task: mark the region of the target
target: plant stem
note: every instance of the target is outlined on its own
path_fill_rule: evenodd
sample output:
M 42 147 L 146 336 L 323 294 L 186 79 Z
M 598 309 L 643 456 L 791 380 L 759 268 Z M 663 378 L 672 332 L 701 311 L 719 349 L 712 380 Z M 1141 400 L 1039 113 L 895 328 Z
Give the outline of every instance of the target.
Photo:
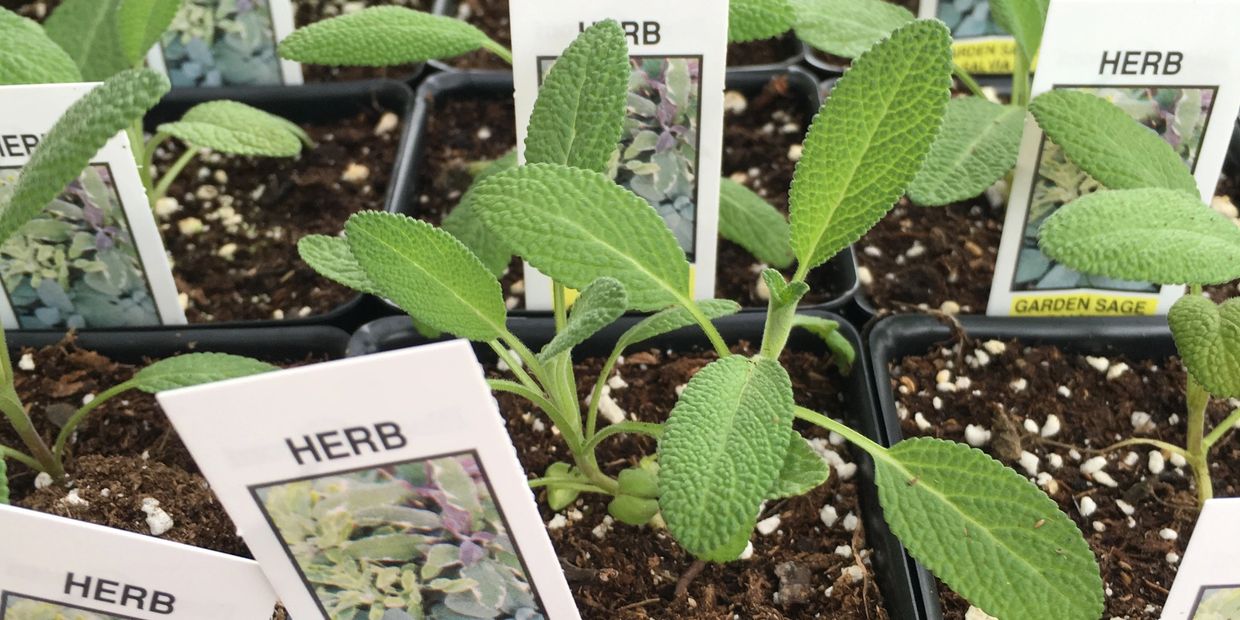
M 797 418 L 828 430 L 837 432 L 847 440 L 865 451 L 876 459 L 888 460 L 885 448 L 844 424 L 828 417 L 803 407 L 797 406 L 794 412 Z
M 64 447 L 68 440 L 76 429 L 90 412 L 112 398 L 135 387 L 131 382 L 124 382 L 108 389 L 98 395 L 88 403 L 79 408 L 62 427 L 53 446 L 53 454 L 59 460 L 63 458 Z
M 1240 407 L 1231 413 L 1228 417 L 1211 431 L 1205 438 L 1203 442 L 1203 447 L 1207 454 L 1215 444 L 1227 435 L 1230 431 L 1235 430 L 1237 424 L 1240 424 Z
M 165 196 L 173 181 L 198 154 L 198 149 L 187 145 L 186 150 L 165 173 L 154 189 L 153 193 L 149 196 L 149 200 L 152 205 Z
M 155 154 L 161 144 L 171 137 L 164 133 L 157 133 L 143 144 L 143 156 L 138 160 L 141 167 L 141 174 L 143 182 L 149 194 L 154 194 L 153 182 L 151 176 L 154 169 L 154 160 Z M 153 207 L 154 201 L 151 202 Z
M 22 452 L 6 446 L 0 445 L 0 458 L 10 458 L 20 462 L 37 471 L 42 471 L 43 467 L 39 462 L 32 457 Z
M 790 336 L 798 306 L 797 302 L 781 305 L 777 305 L 774 294 L 769 302 L 760 353 L 763 357 L 773 360 L 778 360 Z
M 1013 83 L 1011 100 L 1012 104 L 1020 107 L 1028 107 L 1030 100 L 1030 74 L 1031 60 L 1026 57 L 1017 45 L 1015 65 L 1013 76 Z
M 1197 487 L 1199 504 L 1202 505 L 1213 496 L 1212 481 L 1210 476 L 1204 430 L 1206 411 L 1210 398 L 1209 394 L 1190 374 L 1187 379 L 1187 436 L 1188 460 L 1193 472 Z
M 38 464 L 37 470 L 48 473 L 58 482 L 64 481 L 65 475 L 63 466 L 48 447 L 36 430 L 22 404 L 16 398 L 10 386 L 6 386 L 6 394 L 0 394 L 0 409 L 8 420 L 35 460 Z
M 523 385 L 532 391 L 540 393 L 542 392 L 541 388 L 538 383 L 533 380 L 525 370 L 520 362 L 514 357 L 510 351 L 497 341 L 490 341 L 488 344 L 504 362 Z
M 488 379 L 487 382 L 490 388 L 494 391 L 507 392 L 524 398 L 528 400 L 536 406 L 545 411 L 549 411 L 553 409 L 553 405 L 541 394 L 536 391 L 518 383 L 510 381 L 498 379 Z
M 610 494 L 604 490 L 592 484 L 579 480 L 565 478 L 549 477 L 528 480 L 529 488 L 538 488 L 548 486 L 555 486 L 572 489 L 585 492 L 590 492 L 602 494 Z
M 153 149 L 149 143 L 143 141 L 143 135 L 140 118 L 134 122 L 127 130 L 130 146 L 138 169 L 141 182 L 149 195 L 153 191 L 150 167 Z
M 509 65 L 513 65 L 513 58 L 512 54 L 507 48 L 495 41 L 486 37 L 482 44 L 482 48 L 491 52 L 503 60 Z
M 586 427 L 584 436 L 588 442 L 593 440 L 597 426 L 597 417 L 599 405 L 604 387 L 609 379 L 622 350 L 617 346 L 613 350 L 604 365 L 597 379 L 588 404 Z
M 1110 445 L 1097 452 L 1100 453 L 1107 453 L 1127 447 L 1138 445 L 1143 445 L 1155 447 L 1173 453 L 1181 455 L 1188 461 L 1189 455 L 1188 451 L 1178 446 L 1165 442 L 1157 440 L 1145 438 L 1133 438 Z
M 611 436 L 623 433 L 633 433 L 646 435 L 656 439 L 661 438 L 664 429 L 661 424 L 627 421 L 616 424 L 609 425 L 587 440 L 582 450 L 593 452 L 602 441 Z
M 690 299 L 684 299 L 682 304 L 703 330 L 720 358 L 724 358 L 731 355 L 730 350 L 721 335 L 711 321 L 700 308 L 694 300 Z
M 565 288 L 563 285 L 557 282 L 553 282 L 553 302 L 555 325 L 557 333 L 563 330 L 567 322 L 567 306 Z
M 956 76 L 960 81 L 973 95 L 984 99 L 987 98 L 982 88 L 969 72 L 958 64 L 953 63 L 953 70 Z

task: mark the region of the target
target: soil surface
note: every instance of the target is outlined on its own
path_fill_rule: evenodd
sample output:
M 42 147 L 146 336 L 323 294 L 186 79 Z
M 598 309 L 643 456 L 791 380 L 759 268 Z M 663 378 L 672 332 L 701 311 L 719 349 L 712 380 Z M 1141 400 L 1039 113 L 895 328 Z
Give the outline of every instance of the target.
M 1185 374 L 1178 360 L 1137 360 L 1121 357 L 1089 358 L 1048 346 L 1026 347 L 1017 342 L 989 341 L 933 349 L 925 356 L 905 358 L 890 367 L 903 431 L 907 436 L 924 435 L 965 442 L 967 426 L 979 426 L 968 434 L 979 444 L 985 431 L 990 434 L 982 449 L 1036 481 L 1081 528 L 1100 563 L 1107 592 L 1105 618 L 1158 618 L 1197 518 L 1196 492 L 1189 467 L 1178 467 L 1169 454 L 1145 446 L 1105 453 L 1104 475 L 1082 473 L 1082 465 L 1099 454 L 1097 450 L 1129 437 L 1145 437 L 1185 446 Z M 1217 445 L 1212 456 L 1212 475 L 1216 497 L 1240 497 L 1240 437 L 1232 436 Z M 951 620 L 964 618 L 969 605 L 942 587 L 945 616 Z M 1215 400 L 1209 407 L 1210 429 L 1240 403 Z M 1035 476 L 1019 464 L 1022 450 L 1039 457 Z M 1047 430 L 1051 415 L 1060 423 L 1058 433 Z
M 845 526 L 848 514 L 860 515 L 854 482 L 834 473 L 827 483 L 803 497 L 768 503 L 760 518 L 781 517 L 778 529 L 769 535 L 753 534 L 753 557 L 726 565 L 711 565 L 689 585 L 687 598 L 673 601 L 677 582 L 694 561 L 666 533 L 611 522 L 604 497 L 585 494 L 558 516 L 545 505 L 545 493 L 539 493 L 540 507 L 584 618 L 628 620 L 666 618 L 722 620 L 736 618 L 776 620 L 785 618 L 888 619 L 867 560 L 863 527 L 850 531 Z M 628 386 L 611 390 L 610 395 L 632 420 L 662 423 L 675 402 L 677 387 L 685 384 L 698 370 L 715 359 L 715 355 L 646 351 L 626 356 L 616 372 Z M 569 458 L 566 446 L 544 417 L 525 400 L 502 393 L 498 398 L 523 465 L 532 478 L 543 473 L 550 464 Z M 782 359 L 791 376 L 798 404 L 822 411 L 839 411 L 842 394 L 834 376 L 823 374 L 823 359 L 804 353 L 786 353 Z M 612 476 L 657 450 L 654 440 L 626 434 L 602 445 L 598 460 Z M 604 361 L 595 358 L 575 365 L 580 397 L 587 398 Z M 833 450 L 824 433 L 809 427 L 799 429 L 826 450 Z M 820 514 L 826 504 L 833 507 L 839 519 L 828 527 Z M 842 571 L 850 566 L 862 570 L 859 582 Z M 840 449 L 839 456 L 851 461 L 848 450 Z
M 431 0 L 364 0 L 360 3 L 355 0 L 294 0 L 295 9 L 294 24 L 299 28 L 333 17 L 343 14 L 346 5 L 383 6 L 399 6 L 424 11 L 430 11 L 432 4 Z M 303 72 L 306 82 L 321 82 L 389 78 L 403 81 L 411 76 L 419 66 L 415 64 L 390 67 L 333 67 L 318 65 L 303 65 Z
M 415 216 L 437 225 L 456 205 L 473 180 L 467 168 L 471 162 L 496 159 L 515 147 L 514 113 L 511 98 L 496 92 L 491 98 L 442 96 L 427 122 L 422 162 L 417 171 L 418 196 L 413 211 Z M 802 142 L 812 116 L 809 106 L 789 85 L 786 78 L 776 77 L 760 92 L 748 97 L 736 91 L 729 91 L 724 131 L 723 174 L 751 188 L 781 210 L 787 212 L 787 194 Z M 720 238 L 716 296 L 735 300 L 747 307 L 766 306 L 766 301 L 759 296 L 757 285 L 763 265 L 740 247 Z M 825 267 L 810 274 L 809 281 L 812 289 L 805 303 L 820 303 L 841 293 L 833 288 Z M 523 307 L 521 263 L 515 260 L 503 280 L 509 308 Z
M 802 50 L 799 41 L 789 32 L 779 38 L 736 44 L 730 44 L 728 48 L 728 67 L 743 67 L 781 63 L 800 55 Z M 469 22 L 506 48 L 511 49 L 509 6 L 508 0 L 461 0 L 457 6 L 456 16 Z M 481 50 L 447 61 L 449 65 L 460 69 L 511 70 L 511 66 L 488 51 Z
M 173 260 L 173 270 L 190 322 L 299 318 L 328 312 L 354 297 L 357 293 L 322 278 L 297 257 L 296 241 L 310 234 L 338 235 L 350 214 L 367 209 L 382 210 L 393 172 L 401 131 L 398 114 L 377 108 L 335 121 L 302 125 L 316 143 L 295 159 L 234 157 L 211 153 L 192 163 L 174 180 L 168 195 L 177 202 L 156 206 L 162 238 Z M 171 142 L 156 153 L 156 164 L 160 175 L 182 153 L 183 145 Z

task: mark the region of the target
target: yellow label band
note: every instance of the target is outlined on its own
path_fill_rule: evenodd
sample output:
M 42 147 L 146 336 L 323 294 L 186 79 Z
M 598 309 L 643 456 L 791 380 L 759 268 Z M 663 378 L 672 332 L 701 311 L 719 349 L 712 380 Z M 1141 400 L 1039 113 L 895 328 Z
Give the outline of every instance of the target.
M 978 74 L 1010 74 L 1014 71 L 1016 45 L 1014 40 L 1006 38 L 971 41 L 960 41 L 953 44 L 954 61 L 968 72 Z
M 1010 311 L 1013 316 L 1150 316 L 1156 313 L 1158 305 L 1158 296 L 1140 296 L 1140 297 L 1093 293 L 1068 293 L 1064 294 L 1029 296 L 1017 296 L 1011 301 Z

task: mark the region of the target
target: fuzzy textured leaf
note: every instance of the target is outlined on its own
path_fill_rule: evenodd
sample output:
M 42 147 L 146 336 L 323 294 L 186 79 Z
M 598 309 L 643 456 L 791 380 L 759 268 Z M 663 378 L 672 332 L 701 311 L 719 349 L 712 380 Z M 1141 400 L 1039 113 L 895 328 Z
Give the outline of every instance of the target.
M 508 267 L 513 253 L 502 240 L 487 228 L 477 213 L 472 198 L 466 198 L 443 220 L 441 227 L 459 240 L 477 256 L 491 274 L 499 278 Z
M 53 11 L 44 24 L 47 35 L 62 48 L 79 68 L 83 79 L 89 81 L 103 81 L 132 66 L 122 50 L 119 34 L 117 15 L 120 0 L 65 0 Z
M 570 350 L 619 318 L 624 312 L 628 305 L 627 295 L 622 284 L 612 278 L 600 278 L 585 288 L 575 302 L 566 325 L 539 353 L 539 357 L 545 361 Z
M 473 203 L 487 227 L 533 266 L 560 283 L 579 290 L 601 277 L 614 277 L 628 292 L 631 310 L 658 311 L 689 298 L 689 265 L 681 248 L 659 214 L 645 200 L 621 187 L 601 173 L 551 164 L 532 164 L 492 176 L 473 188 Z
M 300 152 L 302 144 L 299 128 L 294 132 L 289 121 L 240 102 L 225 100 L 217 100 L 196 105 L 184 114 L 180 120 L 159 125 L 158 131 L 178 138 L 195 147 L 206 148 L 219 152 L 245 156 L 292 157 Z
M 798 281 L 790 282 L 778 271 L 770 267 L 762 271 L 761 276 L 770 293 L 770 307 L 774 309 L 785 308 L 798 303 L 811 290 L 807 283 Z
M 793 429 L 788 449 L 774 486 L 768 491 L 767 498 L 771 500 L 798 496 L 808 492 L 826 482 L 830 475 L 830 466 L 814 451 L 805 438 Z
M 148 51 L 157 43 L 162 34 L 166 31 L 185 0 L 121 0 L 116 16 L 121 50 L 131 65 L 140 62 Z
M 0 50 L 0 85 L 59 83 L 80 82 L 82 78 L 78 67 L 62 48 L 49 38 L 42 27 L 35 22 L 6 9 L 0 8 L 0 37 L 5 43 Z
M 848 72 L 839 80 L 825 106 L 812 123 L 790 191 L 791 231 L 792 245 L 803 270 L 820 265 L 859 238 L 891 209 L 920 169 L 938 131 L 950 94 L 952 59 L 949 34 L 942 22 L 923 20 L 910 23 L 855 60 Z
M 1103 612 L 1103 586 L 1097 562 L 1078 528 L 1048 496 L 1018 473 L 980 451 L 961 444 L 928 438 L 903 440 L 875 461 L 875 475 L 885 519 L 912 555 L 969 602 L 989 614 L 1007 620 L 1097 620 Z
M 1059 209 L 1042 224 L 1039 244 L 1047 256 L 1079 272 L 1119 279 L 1166 284 L 1219 284 L 1240 278 L 1240 230 L 1229 219 L 1206 206 L 1193 194 L 1167 189 L 1148 188 L 1131 190 L 1104 190 L 1080 198 Z
M 145 114 L 170 88 L 167 79 L 153 71 L 142 69 L 123 71 L 88 93 L 72 105 L 47 134 L 20 173 L 7 204 L 0 206 L 0 240 L 7 239 L 20 227 L 36 215 L 72 181 L 77 178 L 93 156 L 113 137 Z
M 447 232 L 406 216 L 380 212 L 361 212 L 352 216 L 346 224 L 346 235 L 352 254 L 381 294 L 395 303 L 413 317 L 438 330 L 475 341 L 491 341 L 504 333 L 507 313 L 499 283 L 464 245 Z
M 423 62 L 433 59 L 447 59 L 477 50 L 488 41 L 486 34 L 464 21 L 396 6 L 375 6 L 350 14 L 323 20 L 296 30 L 279 44 L 279 54 L 287 59 L 305 63 L 340 66 L 390 66 Z
M 1217 397 L 1240 398 L 1240 299 L 1232 298 L 1219 305 L 1208 299 L 1197 295 L 1187 295 L 1175 303 L 1167 316 L 1177 348 L 1189 372 L 1209 393 Z
M 310 235 L 299 240 L 297 245 L 300 257 L 319 274 L 338 283 L 360 292 L 379 296 L 377 287 L 371 281 L 353 255 L 347 240 L 342 237 L 334 237 L 323 235 Z
M 530 118 L 525 153 L 526 162 L 566 165 L 606 173 L 611 156 L 616 149 L 623 131 L 630 73 L 629 54 L 624 32 L 616 21 L 606 20 L 589 27 L 569 46 L 548 72 L 541 86 Z
M 796 16 L 790 0 L 729 0 L 729 25 L 728 40 L 733 43 L 746 42 L 777 37 L 792 28 Z
M 670 532 L 687 551 L 704 560 L 718 562 L 732 561 L 740 555 L 757 519 L 761 505 L 775 485 L 790 443 L 794 404 L 790 379 L 778 362 L 766 359 L 751 359 L 736 355 L 715 361 L 693 376 L 671 413 L 659 444 L 660 504 Z
M 1024 127 L 1025 109 L 1018 107 L 1001 105 L 976 97 L 953 98 L 948 104 L 941 132 L 931 148 L 924 165 L 908 189 L 909 197 L 914 203 L 925 206 L 942 206 L 978 196 L 1009 172 L 1016 163 Z
M 1036 57 L 1040 47 L 1050 0 L 989 0 L 990 15 L 997 25 L 1012 35 L 1021 51 L 1028 60 Z
M 622 351 L 634 345 L 658 336 L 697 324 L 688 310 L 680 306 L 661 311 L 645 318 L 623 334 L 617 344 L 617 350 Z M 706 317 L 712 320 L 738 313 L 742 308 L 735 301 L 722 299 L 699 301 L 698 306 Z
M 191 353 L 161 360 L 139 370 L 130 381 L 134 388 L 149 393 L 153 393 L 247 376 L 278 370 L 276 366 L 247 357 L 218 353 Z
M 781 269 L 789 267 L 794 259 L 791 248 L 789 227 L 784 215 L 762 198 L 743 185 L 724 177 L 720 186 L 719 234 L 744 248 L 761 261 Z
M 1160 187 L 1198 194 L 1197 184 L 1191 173 L 1175 150 L 1155 132 L 1134 120 L 1123 110 L 1095 94 L 1069 90 L 1053 90 L 1037 97 L 1030 103 L 1030 110 L 1049 139 L 1062 148 L 1067 158 L 1107 188 L 1114 190 Z
M 856 352 L 853 346 L 839 330 L 838 322 L 815 316 L 797 314 L 793 319 L 793 327 L 805 329 L 819 338 L 826 344 L 833 357 L 833 361 L 843 374 L 849 374 L 855 362 Z
M 895 30 L 915 20 L 915 16 L 902 6 L 881 0 L 790 0 L 795 12 L 795 30 L 799 38 L 819 50 L 846 58 L 856 58 Z

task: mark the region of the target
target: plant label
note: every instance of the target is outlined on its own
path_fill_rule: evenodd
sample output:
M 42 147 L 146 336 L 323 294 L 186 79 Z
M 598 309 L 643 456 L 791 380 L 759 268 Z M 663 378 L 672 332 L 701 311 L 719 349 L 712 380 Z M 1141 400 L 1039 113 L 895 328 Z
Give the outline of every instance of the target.
M 519 160 L 524 161 L 524 143 L 541 80 L 556 59 L 584 28 L 604 19 L 615 19 L 626 32 L 631 58 L 629 114 L 610 173 L 616 182 L 648 201 L 663 218 L 690 259 L 693 295 L 703 299 L 714 298 L 720 176 L 722 167 L 723 99 L 727 52 L 728 4 L 726 0 L 612 0 L 584 2 L 577 0 L 512 0 L 510 4 Z M 526 309 L 547 310 L 552 309 L 552 283 L 527 264 L 525 268 Z
M 148 65 L 168 76 L 173 88 L 272 85 L 297 85 L 303 82 L 300 64 L 280 58 L 277 53 L 277 44 L 294 30 L 293 7 L 290 0 L 189 0 L 183 4 L 166 32 L 148 54 Z
M 1240 534 L 1235 527 L 1240 521 L 1240 498 L 1209 500 L 1200 514 L 1161 616 L 1162 620 L 1227 620 L 1240 618 Z
M 1232 121 L 1240 110 L 1240 53 L 1228 43 L 1229 25 L 1240 21 L 1240 4 L 1227 0 L 1132 0 L 1057 0 L 1050 5 L 1039 67 L 1031 89 L 1034 97 L 1053 89 L 1074 89 L 1107 98 L 1157 133 L 1179 153 L 1194 175 L 1206 204 L 1212 198 L 1232 133 Z M 987 313 L 991 315 L 1044 316 L 1120 316 L 1165 314 L 1184 291 L 1184 286 L 1158 286 L 1079 273 L 1049 259 L 1038 247 L 1038 232 L 1043 222 L 1060 207 L 1101 186 L 1064 157 L 1059 147 L 1047 140 L 1029 114 L 1014 175 Z
M 91 163 L 45 210 L 0 244 L 0 281 L 4 295 L 0 303 L 0 318 L 5 329 L 66 329 L 134 327 L 186 323 L 163 244 L 126 133 L 121 131 L 96 154 Z M 71 84 L 0 86 L 0 196 L 8 194 L 35 147 L 68 108 L 98 84 Z
M 990 13 L 988 0 L 920 0 L 918 14 L 919 18 L 938 19 L 944 22 L 951 30 L 953 38 L 953 55 L 957 64 L 970 73 L 985 75 L 1011 75 L 1015 67 L 1016 44 L 1014 39 L 997 25 Z M 1016 0 L 1021 3 L 1033 0 Z
M 579 616 L 515 450 L 474 353 L 466 341 L 453 341 L 162 393 L 156 396 L 294 618 L 379 617 L 395 620 L 429 617 L 577 620 Z
M 39 618 L 69 618 L 85 620 L 122 620 L 230 618 L 240 620 L 268 620 L 272 615 L 277 599 L 257 562 L 143 535 L 0 504 L 0 544 L 5 550 L 4 562 L 0 562 L 0 620 L 27 620 Z

